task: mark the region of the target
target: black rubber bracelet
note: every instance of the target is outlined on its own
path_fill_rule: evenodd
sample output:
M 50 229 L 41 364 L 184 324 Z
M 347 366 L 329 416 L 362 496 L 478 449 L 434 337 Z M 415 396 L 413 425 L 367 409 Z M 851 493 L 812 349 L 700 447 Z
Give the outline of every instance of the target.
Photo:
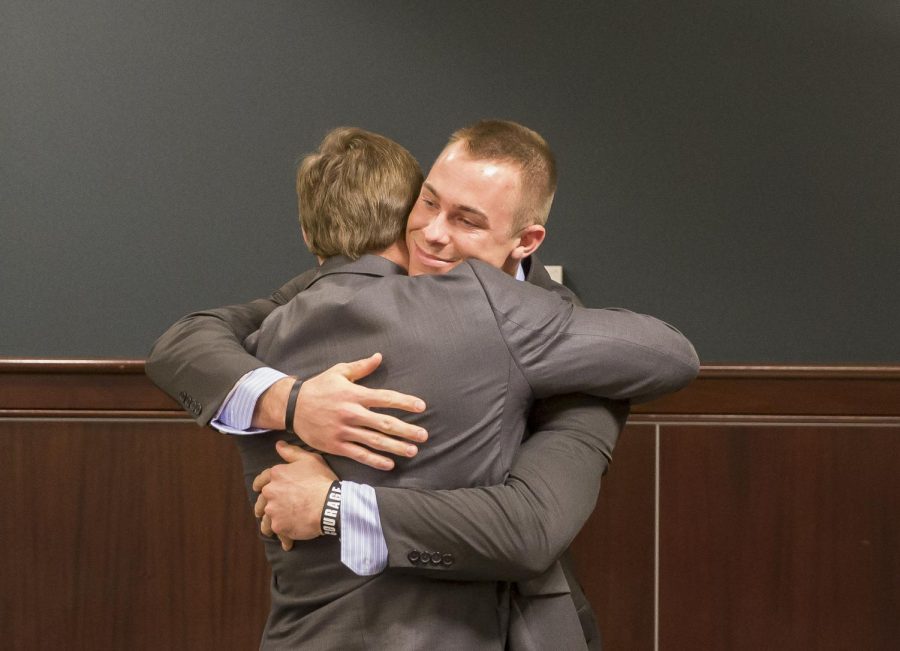
M 296 434 L 293 427 L 293 423 L 296 409 L 296 405 L 300 389 L 303 383 L 300 379 L 296 379 L 290 391 L 286 407 L 285 422 L 285 430 L 291 434 Z
M 322 512 L 320 523 L 320 527 L 323 535 L 339 536 L 340 532 L 340 514 L 342 498 L 341 485 L 340 480 L 334 480 L 330 486 Z

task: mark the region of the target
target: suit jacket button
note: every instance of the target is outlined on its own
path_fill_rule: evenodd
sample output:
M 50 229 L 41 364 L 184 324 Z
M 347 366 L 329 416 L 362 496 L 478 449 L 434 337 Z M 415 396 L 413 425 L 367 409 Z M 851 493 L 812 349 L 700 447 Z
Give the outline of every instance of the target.
M 433 552 L 430 556 L 431 563 L 437 565 L 441 564 L 442 560 L 442 554 L 439 552 Z
M 452 554 L 446 553 L 448 554 L 443 554 L 442 559 L 442 564 L 449 567 L 449 566 L 453 565 L 454 561 Z
M 412 564 L 416 564 L 420 559 L 420 554 L 417 550 L 413 550 L 408 552 L 407 558 Z

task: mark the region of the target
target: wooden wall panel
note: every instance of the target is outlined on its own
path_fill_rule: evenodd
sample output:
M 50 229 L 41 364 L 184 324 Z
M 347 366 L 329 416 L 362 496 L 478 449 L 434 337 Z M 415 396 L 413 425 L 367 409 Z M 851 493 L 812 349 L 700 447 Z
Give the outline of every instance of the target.
M 782 650 L 895 649 L 900 636 L 900 475 L 897 471 L 900 427 L 776 427 L 662 427 L 660 451 L 660 649 L 777 649 Z
M 70 417 L 86 411 L 91 411 L 106 417 L 117 412 L 153 411 L 159 418 L 166 412 L 179 418 L 184 416 L 179 404 L 156 388 L 143 373 L 143 362 L 139 360 L 36 360 L 0 359 L 0 412 L 64 412 L 63 416 Z
M 22 649 L 256 649 L 269 604 L 267 568 L 243 486 L 236 452 L 223 436 L 186 422 L 53 421 L 35 420 L 0 420 L 0 446 L 6 459 L 0 467 L 4 497 L 0 502 L 0 523 L 2 527 L 0 647 Z
M 605 651 L 652 651 L 654 623 L 654 513 L 655 487 L 655 427 L 643 425 L 628 425 L 620 437 L 610 469 L 603 480 L 597 508 L 575 541 L 572 549 L 580 581 L 600 623 Z
M 704 366 L 697 380 L 684 390 L 649 403 L 637 405 L 633 411 L 634 419 L 658 421 L 667 417 L 697 421 L 729 417 L 736 422 L 760 420 L 776 420 L 785 421 L 797 419 L 833 422 L 848 418 L 871 421 L 896 421 L 900 414 L 900 366 L 847 367 L 759 366 L 755 367 L 733 366 Z
M 897 459 L 900 448 L 900 367 L 704 367 L 698 380 L 681 393 L 635 408 L 604 483 L 598 508 L 573 546 L 580 577 L 602 623 L 606 651 L 709 649 L 893 649 L 900 636 L 900 545 Z M 0 647 L 16 649 L 237 649 L 256 648 L 268 605 L 267 568 L 240 478 L 240 463 L 227 438 L 187 421 L 177 404 L 148 383 L 140 360 L 0 360 L 0 483 L 5 489 L 0 505 Z M 656 478 L 656 431 L 660 431 L 660 476 Z M 659 530 L 659 560 L 654 559 L 654 537 Z M 658 581 L 658 611 L 654 607 L 654 588 Z

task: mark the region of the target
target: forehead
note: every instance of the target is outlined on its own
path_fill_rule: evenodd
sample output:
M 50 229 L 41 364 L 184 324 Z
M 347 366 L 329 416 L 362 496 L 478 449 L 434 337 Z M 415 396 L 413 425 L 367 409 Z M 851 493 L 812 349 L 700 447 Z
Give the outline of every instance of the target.
M 465 151 L 461 143 L 454 143 L 445 148 L 432 167 L 425 181 L 426 188 L 438 194 L 442 202 L 457 206 L 470 207 L 491 216 L 513 211 L 517 205 L 521 189 L 521 171 L 517 165 L 509 162 L 474 158 Z

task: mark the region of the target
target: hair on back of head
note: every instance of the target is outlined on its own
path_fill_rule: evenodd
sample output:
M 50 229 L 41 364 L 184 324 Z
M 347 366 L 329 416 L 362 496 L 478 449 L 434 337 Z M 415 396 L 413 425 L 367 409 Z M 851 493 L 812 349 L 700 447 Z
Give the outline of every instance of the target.
M 353 127 L 340 127 L 328 132 L 316 151 L 304 157 L 297 167 L 296 182 L 300 220 L 309 249 L 315 255 L 324 258 L 340 255 L 355 259 L 366 253 L 382 251 L 404 236 L 407 217 L 418 195 L 423 178 L 421 170 L 415 158 L 399 144 L 381 135 Z

